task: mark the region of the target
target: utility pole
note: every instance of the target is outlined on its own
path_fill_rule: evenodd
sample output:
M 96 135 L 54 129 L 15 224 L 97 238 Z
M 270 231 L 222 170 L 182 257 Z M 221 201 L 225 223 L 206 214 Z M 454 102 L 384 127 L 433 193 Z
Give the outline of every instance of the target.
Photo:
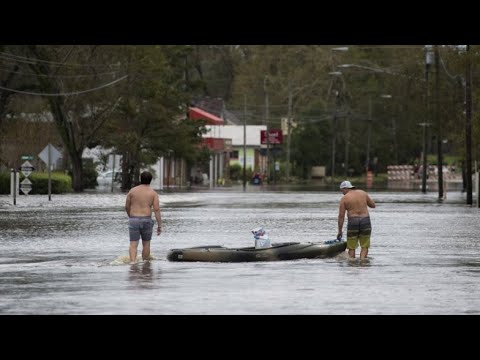
M 465 109 L 466 117 L 465 134 L 466 154 L 465 165 L 467 199 L 466 200 L 467 205 L 473 205 L 472 190 L 472 158 L 471 160 L 472 142 L 471 136 L 472 128 L 472 69 L 471 58 L 469 50 L 470 45 L 467 45 L 466 50 L 466 66 L 465 89 Z M 478 193 L 477 196 L 478 199 Z
M 345 162 L 344 160 L 345 168 L 345 176 L 348 177 L 348 170 L 349 164 L 348 166 L 349 158 L 349 148 L 350 128 L 350 116 L 351 116 L 350 112 L 346 115 L 345 122 L 346 127 L 345 146 Z
M 265 74 L 264 81 L 265 105 L 265 120 L 266 130 L 267 152 L 267 157 L 266 162 L 267 174 L 268 184 L 270 181 L 270 155 L 269 128 L 269 101 L 267 85 L 268 76 L 266 75 Z
M 335 173 L 335 163 L 336 141 L 336 126 L 338 114 L 339 96 L 339 92 L 337 89 L 335 92 L 336 97 L 334 114 L 332 121 L 333 122 L 332 127 L 333 132 L 332 137 L 332 169 L 331 173 L 332 183 L 333 184 Z M 345 52 L 349 51 L 349 47 L 336 47 L 330 49 L 331 60 L 332 70 L 329 74 L 334 76 L 341 75 L 341 72 L 336 71 L 336 67 L 333 54 L 335 52 Z M 333 85 L 333 79 L 331 83 Z M 330 89 L 329 92 L 330 95 Z
M 419 125 L 423 127 L 423 131 L 422 136 L 423 134 L 422 149 L 422 193 L 426 193 L 426 188 L 427 168 L 427 156 L 426 152 L 427 142 L 427 132 L 426 127 L 430 125 L 429 123 L 425 122 L 424 122 L 419 124 Z
M 438 195 L 439 199 L 443 199 L 444 195 L 443 190 L 443 165 L 442 142 L 442 134 L 440 120 L 440 109 L 439 92 L 440 88 L 439 77 L 439 52 L 438 45 L 434 45 L 435 67 L 435 123 L 437 127 L 437 161 L 438 183 Z
M 372 99 L 370 94 L 369 96 L 369 104 L 368 123 L 367 143 L 366 166 L 366 176 L 368 176 L 369 167 L 370 163 L 370 149 L 371 137 L 372 117 Z
M 246 118 L 247 118 L 246 114 L 247 110 L 246 99 L 246 94 L 244 94 L 244 117 L 243 136 L 243 185 L 243 190 L 246 191 L 246 181 L 247 183 L 246 174 L 246 159 L 247 155 L 246 150 Z
M 335 173 L 335 168 L 336 138 L 336 126 L 337 118 L 338 104 L 339 92 L 337 89 L 335 92 L 336 99 L 335 97 L 335 108 L 332 120 L 332 166 L 331 164 L 332 169 L 331 172 L 332 182 L 333 184 Z
M 115 177 L 116 168 L 115 163 L 116 165 L 115 153 L 113 153 L 112 158 L 112 177 L 111 182 L 112 180 L 111 187 L 111 191 L 113 194 L 114 189 L 114 185 Z
M 399 165 L 398 154 L 397 133 L 396 127 L 396 123 L 395 114 L 391 113 L 392 121 L 392 127 L 394 146 L 394 153 L 395 165 Z M 391 98 L 391 97 L 392 96 L 388 97 Z
M 292 94 L 291 81 L 289 81 L 289 87 L 288 108 L 287 129 L 288 132 L 287 137 L 287 151 L 286 172 L 286 179 L 287 183 L 289 182 L 290 172 L 290 158 L 291 152 L 290 154 L 291 144 L 291 136 L 292 128 L 291 124 L 292 120 Z
M 426 127 L 430 124 L 428 120 L 430 119 L 430 97 L 429 78 L 429 74 L 430 66 L 433 62 L 433 55 L 432 51 L 431 46 L 425 46 L 425 68 L 426 90 L 426 111 L 427 115 L 426 122 L 419 124 L 423 126 L 423 146 L 422 179 L 422 193 L 426 193 L 427 166 L 427 129 Z

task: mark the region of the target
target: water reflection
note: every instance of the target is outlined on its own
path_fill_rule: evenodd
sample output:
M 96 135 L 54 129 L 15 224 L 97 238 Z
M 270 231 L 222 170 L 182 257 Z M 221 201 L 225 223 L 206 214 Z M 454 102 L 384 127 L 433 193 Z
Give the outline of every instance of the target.
M 353 258 L 349 258 L 347 261 L 347 265 L 353 267 L 368 267 L 372 266 L 372 264 L 371 259 L 367 258 L 368 259 Z
M 152 288 L 153 286 L 154 272 L 152 267 L 152 263 L 149 261 L 145 261 L 143 262 L 139 262 L 135 264 L 130 265 L 129 274 L 129 281 L 133 283 L 136 286 L 140 288 Z
M 343 267 L 369 267 L 373 266 L 373 259 L 370 255 L 367 259 L 362 259 L 358 256 L 354 258 L 350 258 L 348 254 L 347 249 L 345 252 L 341 253 L 335 257 L 336 261 Z

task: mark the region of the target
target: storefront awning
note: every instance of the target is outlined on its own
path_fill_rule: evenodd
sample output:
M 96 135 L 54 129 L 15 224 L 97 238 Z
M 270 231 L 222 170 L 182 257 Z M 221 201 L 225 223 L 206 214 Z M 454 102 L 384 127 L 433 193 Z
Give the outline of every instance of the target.
M 218 117 L 199 108 L 195 107 L 190 107 L 189 110 L 189 118 L 193 120 L 199 119 L 203 119 L 206 120 L 206 124 L 209 125 L 222 125 L 224 124 L 224 120 Z

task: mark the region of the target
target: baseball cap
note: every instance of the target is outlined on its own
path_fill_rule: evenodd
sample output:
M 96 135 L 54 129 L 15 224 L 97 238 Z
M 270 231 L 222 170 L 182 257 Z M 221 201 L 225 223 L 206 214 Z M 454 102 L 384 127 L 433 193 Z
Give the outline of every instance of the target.
M 352 185 L 350 181 L 343 181 L 340 185 L 340 189 L 345 189 L 343 188 L 352 189 L 356 187 Z

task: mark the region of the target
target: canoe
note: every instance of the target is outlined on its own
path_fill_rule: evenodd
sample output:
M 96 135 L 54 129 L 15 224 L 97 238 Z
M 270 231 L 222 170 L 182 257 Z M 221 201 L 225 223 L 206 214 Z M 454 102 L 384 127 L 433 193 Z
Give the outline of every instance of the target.
M 242 262 L 292 260 L 306 258 L 319 258 L 332 257 L 346 250 L 346 241 L 327 240 L 329 241 L 300 243 L 299 242 L 273 243 L 271 247 L 267 248 L 244 247 L 242 248 L 228 248 L 221 246 L 203 246 L 169 250 L 167 256 L 167 260 L 171 261 L 188 262 Z

